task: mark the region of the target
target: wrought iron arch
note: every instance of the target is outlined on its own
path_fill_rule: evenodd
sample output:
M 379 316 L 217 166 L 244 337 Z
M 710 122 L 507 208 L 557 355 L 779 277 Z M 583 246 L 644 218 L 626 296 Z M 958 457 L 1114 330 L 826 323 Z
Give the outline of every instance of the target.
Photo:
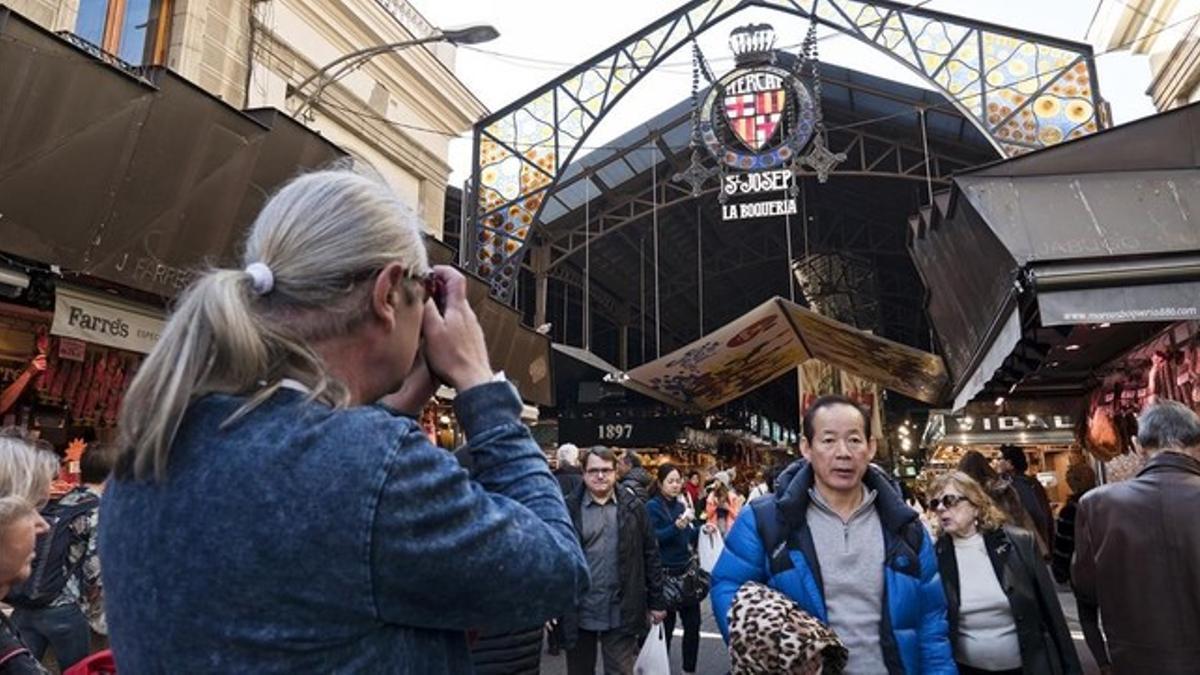
M 1091 46 L 883 0 L 692 0 L 476 124 L 470 202 L 474 236 L 467 239 L 469 265 L 488 280 L 495 295 L 510 299 L 515 275 L 546 199 L 591 131 L 636 83 L 682 46 L 738 11 L 754 5 L 812 19 L 879 49 L 901 63 L 938 90 L 975 125 L 1003 156 L 1012 156 L 1094 132 L 1104 124 Z

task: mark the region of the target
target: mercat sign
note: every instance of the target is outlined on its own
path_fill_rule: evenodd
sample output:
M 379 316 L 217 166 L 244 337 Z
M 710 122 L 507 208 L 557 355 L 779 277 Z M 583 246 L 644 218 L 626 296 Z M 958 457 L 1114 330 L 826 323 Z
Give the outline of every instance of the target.
M 753 24 L 732 30 L 729 43 L 736 60 L 736 68 L 716 80 L 702 99 L 694 92 L 698 104 L 694 118 L 692 167 L 675 178 L 692 183 L 695 195 L 706 177 L 719 173 L 721 182 L 721 208 L 724 221 L 796 215 L 798 186 L 793 184 L 802 164 L 812 167 L 822 183 L 834 165 L 846 157 L 828 150 L 821 114 L 815 28 L 811 25 L 803 53 L 786 68 L 775 47 L 775 30 L 767 24 Z M 698 148 L 701 144 L 718 166 L 710 170 L 701 166 Z

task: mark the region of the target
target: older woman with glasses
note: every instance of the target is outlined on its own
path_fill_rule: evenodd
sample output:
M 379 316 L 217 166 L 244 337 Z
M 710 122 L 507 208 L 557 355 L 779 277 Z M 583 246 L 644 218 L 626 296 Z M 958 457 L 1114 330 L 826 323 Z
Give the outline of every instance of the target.
M 38 449 L 14 431 L 0 431 L 0 597 L 6 596 L 12 587 L 28 579 L 31 574 L 37 536 L 50 529 L 38 510 L 47 502 L 51 480 L 57 471 L 58 461 L 53 453 Z M 46 673 L 21 640 L 18 630 L 4 613 L 0 613 L 0 675 L 37 675 Z
M 1005 516 L 974 479 L 956 470 L 937 479 L 931 491 L 930 508 L 937 513 L 943 533 L 937 544 L 939 568 L 946 594 L 951 641 L 962 675 L 989 673 L 1040 675 L 1073 675 L 1083 673 L 1052 582 L 1041 560 L 1032 533 L 1005 525 Z
M 121 413 L 121 454 L 104 498 L 100 544 L 110 636 L 121 672 L 472 672 L 465 631 L 480 627 L 496 631 L 538 625 L 572 606 L 587 586 L 588 571 L 558 485 L 520 416 L 522 399 L 505 377 L 491 369 L 482 330 L 467 298 L 467 279 L 451 268 L 430 267 L 418 220 L 387 185 L 349 171 L 331 170 L 297 177 L 269 199 L 249 230 L 241 266 L 202 272 L 181 296 L 155 347 L 130 385 Z M 477 472 L 469 476 L 450 455 L 430 443 L 416 420 L 440 382 L 458 391 L 454 404 Z

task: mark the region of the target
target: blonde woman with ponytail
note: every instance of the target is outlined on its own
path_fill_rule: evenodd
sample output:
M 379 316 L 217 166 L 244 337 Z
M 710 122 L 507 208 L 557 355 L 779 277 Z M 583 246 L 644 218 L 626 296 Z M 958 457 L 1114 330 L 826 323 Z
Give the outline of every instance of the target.
M 348 171 L 323 171 L 296 178 L 271 198 L 250 228 L 242 268 L 206 271 L 182 294 L 159 342 L 132 382 L 121 414 L 122 451 L 102 507 L 101 551 L 111 643 L 121 672 L 304 672 L 457 673 L 471 670 L 464 633 L 470 628 L 537 625 L 572 605 L 587 583 L 587 569 L 556 482 L 519 416 L 521 402 L 513 386 L 491 371 L 482 332 L 466 298 L 466 280 L 451 268 L 429 268 L 417 222 L 385 185 Z M 430 444 L 414 419 L 440 382 L 458 390 L 455 406 L 476 467 L 470 479 L 451 455 Z

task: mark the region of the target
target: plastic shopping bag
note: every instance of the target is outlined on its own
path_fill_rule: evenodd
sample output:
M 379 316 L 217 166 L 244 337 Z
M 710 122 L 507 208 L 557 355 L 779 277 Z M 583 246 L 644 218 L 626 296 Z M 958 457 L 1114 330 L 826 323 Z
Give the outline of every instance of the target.
M 663 623 L 653 626 L 643 645 L 635 664 L 633 671 L 635 675 L 670 675 L 670 665 Z
M 704 571 L 711 573 L 724 548 L 723 536 L 718 531 L 706 532 L 702 531 L 699 536 L 698 548 L 699 564 Z

